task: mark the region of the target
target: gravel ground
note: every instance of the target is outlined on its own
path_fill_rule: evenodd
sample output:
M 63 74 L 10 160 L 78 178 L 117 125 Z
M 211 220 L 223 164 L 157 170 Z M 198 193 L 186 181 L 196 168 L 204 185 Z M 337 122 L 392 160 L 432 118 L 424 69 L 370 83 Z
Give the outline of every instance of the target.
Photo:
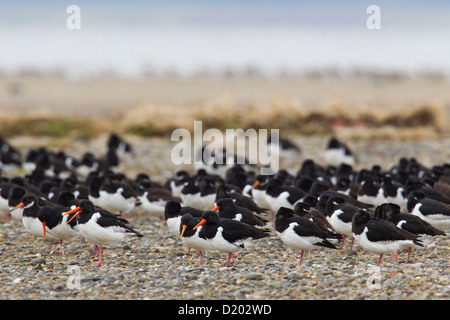
M 168 234 L 165 223 L 162 219 L 137 211 L 129 217 L 130 224 L 143 234 L 143 238 L 128 241 L 119 246 L 105 248 L 103 259 L 104 267 L 92 268 L 96 262 L 91 245 L 74 241 L 65 244 L 63 257 L 58 255 L 59 246 L 55 244 L 47 251 L 48 242 L 29 236 L 18 222 L 0 223 L 0 299 L 68 299 L 72 300 L 119 299 L 123 300 L 140 299 L 256 300 L 339 299 L 344 300 L 367 299 L 373 300 L 382 299 L 395 300 L 412 299 L 445 300 L 450 298 L 449 268 L 450 260 L 450 236 L 434 238 L 424 250 L 413 250 L 410 263 L 405 264 L 406 252 L 401 253 L 397 263 L 392 263 L 389 255 L 385 255 L 381 267 L 377 266 L 378 256 L 357 247 L 350 251 L 348 241 L 342 250 L 314 250 L 304 256 L 302 265 L 298 267 L 299 252 L 286 248 L 273 232 L 271 237 L 258 240 L 238 258 L 233 258 L 229 268 L 223 268 L 228 255 L 210 251 L 204 258 L 203 265 L 199 265 L 199 254 L 193 250 L 189 253 L 179 240 Z M 430 141 L 414 142 L 353 140 L 350 144 L 360 156 L 358 167 L 369 167 L 375 163 L 381 163 L 384 169 L 396 162 L 400 156 L 415 156 L 426 165 L 438 164 L 449 160 L 450 138 Z M 124 170 L 132 175 L 138 172 L 147 172 L 160 179 L 170 174 L 175 168 L 163 161 L 170 150 L 170 139 L 141 139 L 130 137 L 129 141 L 136 147 L 135 156 L 124 164 Z M 302 155 L 293 161 L 286 161 L 281 164 L 296 170 L 304 158 L 313 157 L 319 161 L 320 154 L 326 143 L 325 138 L 299 136 L 296 140 L 302 148 Z M 78 142 L 67 147 L 68 154 L 88 150 L 98 150 L 105 140 L 100 139 L 92 142 Z M 23 146 L 36 141 L 18 138 L 10 140 Z

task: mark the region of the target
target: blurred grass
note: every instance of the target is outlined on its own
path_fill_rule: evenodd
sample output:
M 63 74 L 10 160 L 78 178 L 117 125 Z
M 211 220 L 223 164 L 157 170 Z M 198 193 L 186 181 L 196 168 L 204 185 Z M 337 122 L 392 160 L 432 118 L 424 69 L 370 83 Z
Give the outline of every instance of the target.
M 408 129 L 415 130 L 422 128 L 427 128 L 439 133 L 446 129 L 448 116 L 442 106 L 430 104 L 426 105 L 395 107 L 363 105 L 356 107 L 340 102 L 314 108 L 303 107 L 299 102 L 292 100 L 273 99 L 265 103 L 245 105 L 237 105 L 231 96 L 226 95 L 195 105 L 173 105 L 142 102 L 134 107 L 130 108 L 119 117 L 87 118 L 51 116 L 25 116 L 17 117 L 4 115 L 0 116 L 0 136 L 7 137 L 22 135 L 83 138 L 90 138 L 102 133 L 111 131 L 145 137 L 160 136 L 170 136 L 173 130 L 180 128 L 184 128 L 192 132 L 194 121 L 203 120 L 202 129 L 215 128 L 222 130 L 241 128 L 245 130 L 249 128 L 260 129 L 279 129 L 286 134 L 292 133 L 306 135 L 318 134 L 323 135 L 331 134 L 337 127 L 374 128 L 378 129 L 385 127 L 402 129 L 406 133 Z

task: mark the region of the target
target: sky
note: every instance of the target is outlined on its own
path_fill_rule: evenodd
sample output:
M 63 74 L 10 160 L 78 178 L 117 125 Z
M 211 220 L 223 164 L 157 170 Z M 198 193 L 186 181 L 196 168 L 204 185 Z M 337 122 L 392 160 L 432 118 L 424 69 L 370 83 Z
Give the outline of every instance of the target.
M 342 70 L 360 68 L 411 73 L 425 71 L 450 73 L 450 1 L 435 0 L 427 1 L 363 1 L 359 0 L 343 1 L 332 0 L 316 1 L 275 1 L 271 0 L 189 1 L 114 1 L 6 1 L 0 0 L 0 40 L 3 45 L 0 51 L 0 71 L 13 73 L 22 69 L 51 70 L 64 70 L 73 75 L 91 75 L 101 72 L 110 71 L 129 76 L 138 76 L 146 72 L 158 73 L 171 72 L 187 75 L 202 71 L 220 72 L 227 69 L 242 70 L 251 67 L 268 74 L 335 68 Z M 80 29 L 73 30 L 67 29 L 67 7 L 73 3 L 80 8 Z M 370 15 L 366 8 L 374 4 L 380 7 L 380 29 L 368 29 L 366 22 Z

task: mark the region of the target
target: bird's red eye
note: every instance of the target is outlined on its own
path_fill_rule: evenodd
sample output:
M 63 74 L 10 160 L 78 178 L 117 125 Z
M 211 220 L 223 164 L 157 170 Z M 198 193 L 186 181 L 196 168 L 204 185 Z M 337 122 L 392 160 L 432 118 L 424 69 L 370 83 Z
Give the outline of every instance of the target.
M 212 215 L 209 215 L 209 218 L 212 218 Z

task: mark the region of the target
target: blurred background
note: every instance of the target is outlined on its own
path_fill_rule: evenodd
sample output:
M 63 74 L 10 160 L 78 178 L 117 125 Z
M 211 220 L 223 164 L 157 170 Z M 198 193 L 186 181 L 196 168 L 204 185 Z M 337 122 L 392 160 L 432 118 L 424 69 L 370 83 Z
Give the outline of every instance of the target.
M 176 128 L 192 129 L 193 120 L 204 120 L 207 126 L 222 128 L 277 128 L 297 134 L 329 134 L 344 128 L 376 128 L 385 127 L 427 129 L 420 134 L 432 136 L 446 134 L 450 102 L 449 78 L 450 70 L 450 2 L 442 0 L 391 1 L 381 0 L 374 2 L 356 0 L 294 1 L 253 0 L 209 1 L 204 0 L 184 1 L 94 1 L 81 0 L 77 1 L 0 1 L 0 135 L 7 136 L 22 134 L 61 136 L 71 133 L 75 136 L 91 136 L 113 128 L 120 132 L 145 136 L 166 135 Z M 381 30 L 370 30 L 365 23 L 371 14 L 365 11 L 373 3 L 381 8 Z M 70 15 L 65 11 L 73 3 L 81 9 L 80 30 L 70 30 L 65 24 Z

